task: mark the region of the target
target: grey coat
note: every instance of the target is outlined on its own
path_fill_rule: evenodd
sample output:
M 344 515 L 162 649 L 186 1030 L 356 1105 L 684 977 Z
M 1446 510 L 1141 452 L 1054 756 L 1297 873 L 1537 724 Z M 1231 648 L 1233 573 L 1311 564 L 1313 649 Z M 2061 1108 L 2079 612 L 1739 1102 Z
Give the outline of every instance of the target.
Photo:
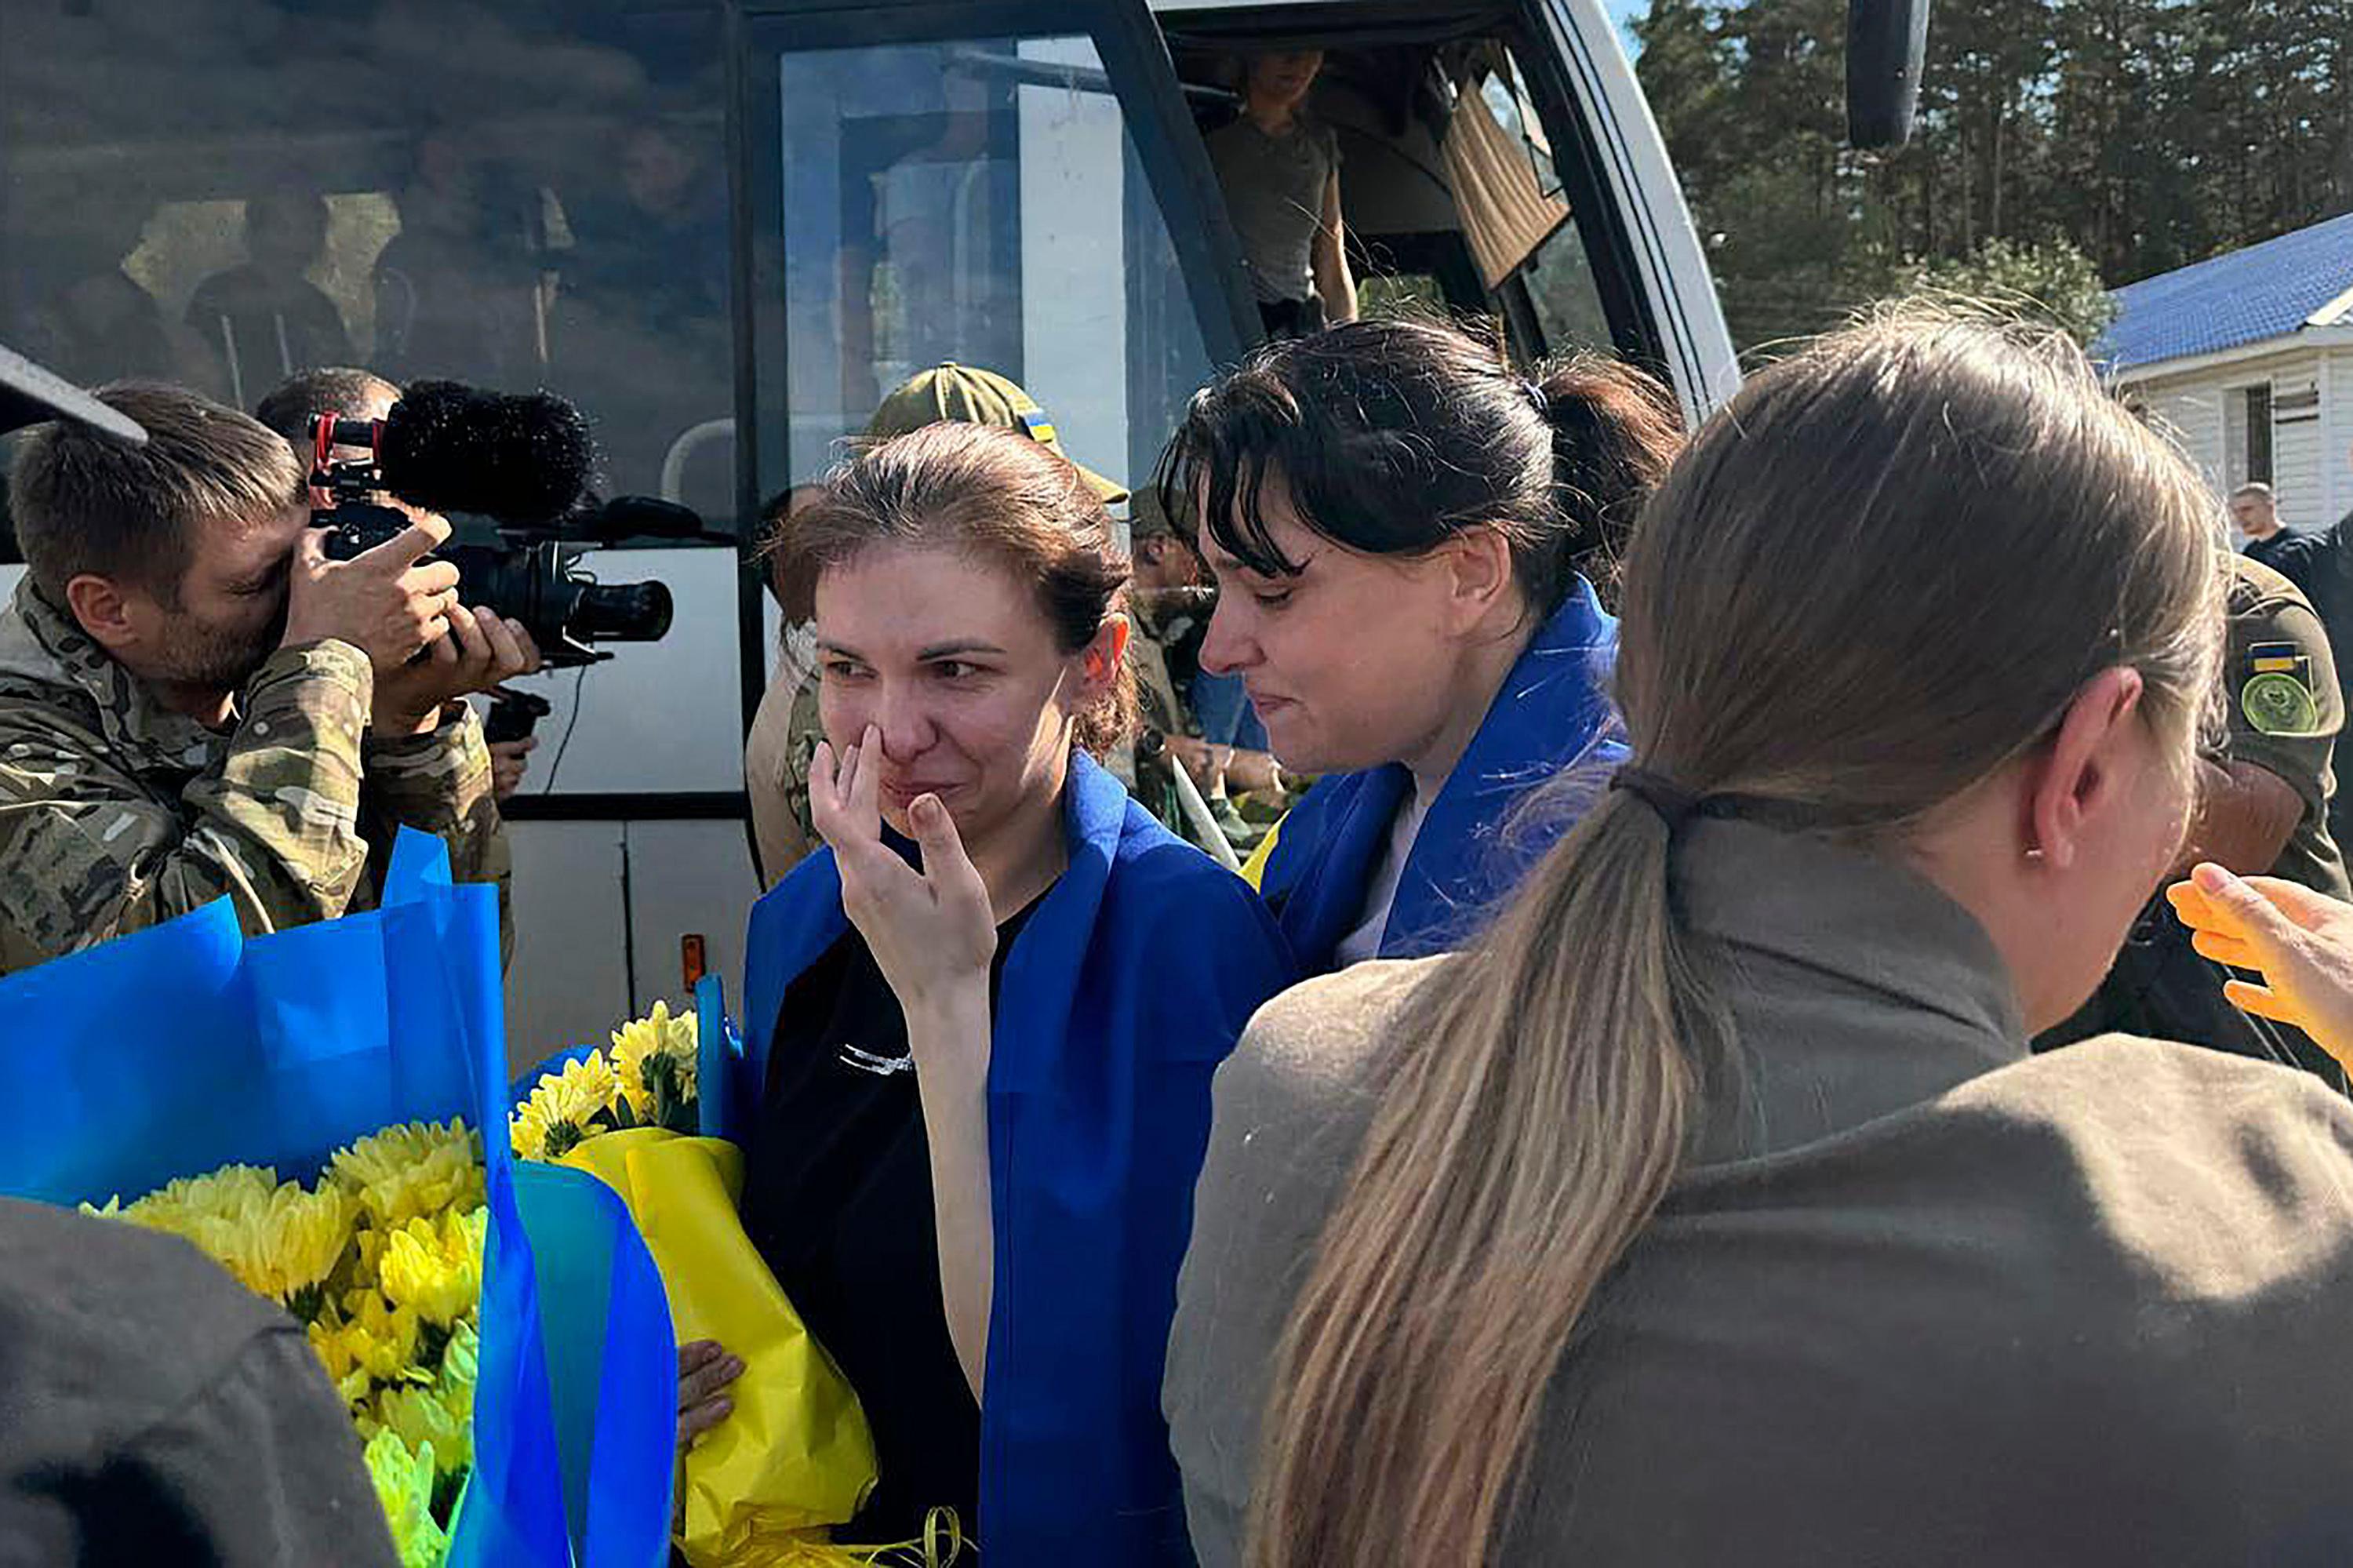
M 1707 1106 L 1696 1157 L 1586 1319 L 1590 1333 L 1554 1376 L 1497 1563 L 1781 1565 L 2347 1563 L 2353 1549 L 2353 1107 L 2293 1070 L 2183 1046 L 2114 1036 L 2031 1058 L 2010 980 L 1983 928 L 1924 879 L 1864 853 L 1739 822 L 1700 821 L 1679 842 L 1674 885 L 1681 918 L 1709 939 L 1745 1059 L 1745 1088 Z M 1372 1110 L 1366 1085 L 1395 1017 L 1439 960 L 1368 964 L 1295 989 L 1263 1010 L 1218 1077 L 1213 1131 L 1167 1362 L 1165 1402 L 1203 1568 L 1235 1564 L 1274 1345 Z

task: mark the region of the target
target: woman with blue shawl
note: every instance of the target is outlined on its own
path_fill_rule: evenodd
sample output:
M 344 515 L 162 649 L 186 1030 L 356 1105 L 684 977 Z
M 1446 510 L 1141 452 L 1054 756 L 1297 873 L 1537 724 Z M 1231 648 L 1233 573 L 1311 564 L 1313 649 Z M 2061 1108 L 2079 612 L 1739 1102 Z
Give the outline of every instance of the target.
M 877 1441 L 881 1481 L 845 1541 L 905 1540 L 936 1506 L 954 1506 L 989 1563 L 1187 1563 L 1179 1489 L 1156 1401 L 1176 1276 L 1208 1126 L 1210 1076 L 1256 1006 L 1293 978 L 1282 937 L 1247 885 L 1161 828 L 1095 759 L 1130 726 L 1121 557 L 1101 502 L 1062 457 L 1017 431 L 943 423 L 871 449 L 837 470 L 779 539 L 775 565 L 787 610 L 815 624 L 824 734 L 811 774 L 812 820 L 828 843 L 758 904 L 751 922 L 744 1067 L 745 1224 L 807 1324 L 858 1392 Z M 729 1360 L 689 1381 L 708 1413 Z
M 1440 324 L 1388 318 L 1270 344 L 1195 399 L 1164 463 L 1162 496 L 1171 516 L 1201 518 L 1198 545 L 1220 591 L 1199 664 L 1212 674 L 1239 674 L 1283 769 L 1324 777 L 1281 824 L 1259 881 L 1304 973 L 1321 973 L 1370 958 L 1417 956 L 1458 947 L 1568 824 L 1565 812 L 1519 813 L 1528 793 L 1587 755 L 1619 751 L 1607 693 L 1616 628 L 1580 563 L 1607 560 L 1682 442 L 1679 421 L 1666 391 L 1637 370 L 1590 356 L 1562 363 L 1538 382 L 1522 378 L 1491 346 Z

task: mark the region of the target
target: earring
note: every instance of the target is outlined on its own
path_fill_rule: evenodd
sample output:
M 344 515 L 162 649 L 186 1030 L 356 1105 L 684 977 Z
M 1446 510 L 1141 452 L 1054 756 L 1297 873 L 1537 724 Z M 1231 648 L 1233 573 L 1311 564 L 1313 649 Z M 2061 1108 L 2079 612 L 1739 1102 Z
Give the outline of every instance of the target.
M 2043 861 L 2045 857 L 2044 851 L 2038 845 L 2025 850 L 2024 858 L 2031 862 L 2040 863 Z

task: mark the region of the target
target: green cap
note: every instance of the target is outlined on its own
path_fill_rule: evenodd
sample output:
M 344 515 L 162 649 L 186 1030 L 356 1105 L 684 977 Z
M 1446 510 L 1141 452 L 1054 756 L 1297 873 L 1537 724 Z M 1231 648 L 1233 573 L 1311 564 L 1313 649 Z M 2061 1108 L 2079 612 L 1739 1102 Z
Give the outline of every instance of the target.
M 1129 525 L 1131 539 L 1140 539 L 1157 535 L 1178 536 L 1178 532 L 1165 510 L 1157 487 L 1148 486 L 1145 491 L 1134 493 L 1130 499 Z
M 1060 446 L 1054 424 L 1034 399 L 1013 381 L 988 371 L 964 366 L 950 362 L 918 374 L 885 397 L 870 422 L 866 434 L 876 440 L 889 440 L 940 422 L 965 422 L 1015 429 L 1071 461 Z M 1117 504 L 1129 499 L 1126 488 L 1073 461 L 1083 480 L 1106 504 Z

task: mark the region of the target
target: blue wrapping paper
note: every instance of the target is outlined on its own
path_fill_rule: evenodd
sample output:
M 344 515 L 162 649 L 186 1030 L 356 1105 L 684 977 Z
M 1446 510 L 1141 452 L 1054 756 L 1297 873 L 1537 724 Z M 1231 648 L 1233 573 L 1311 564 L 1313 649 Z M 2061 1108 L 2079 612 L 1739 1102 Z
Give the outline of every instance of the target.
M 245 939 L 226 900 L 163 925 L 0 980 L 0 1193 L 67 1204 L 137 1197 L 172 1180 L 234 1162 L 275 1166 L 282 1178 L 312 1177 L 335 1149 L 394 1123 L 461 1117 L 484 1133 L 489 1214 L 474 1422 L 475 1465 L 446 1561 L 463 1568 L 657 1568 L 667 1560 L 676 1406 L 676 1353 L 660 1279 L 624 1204 L 586 1172 L 514 1163 L 505 1134 L 504 1033 L 494 888 L 453 885 L 439 840 L 403 831 L 379 909 L 278 934 Z

